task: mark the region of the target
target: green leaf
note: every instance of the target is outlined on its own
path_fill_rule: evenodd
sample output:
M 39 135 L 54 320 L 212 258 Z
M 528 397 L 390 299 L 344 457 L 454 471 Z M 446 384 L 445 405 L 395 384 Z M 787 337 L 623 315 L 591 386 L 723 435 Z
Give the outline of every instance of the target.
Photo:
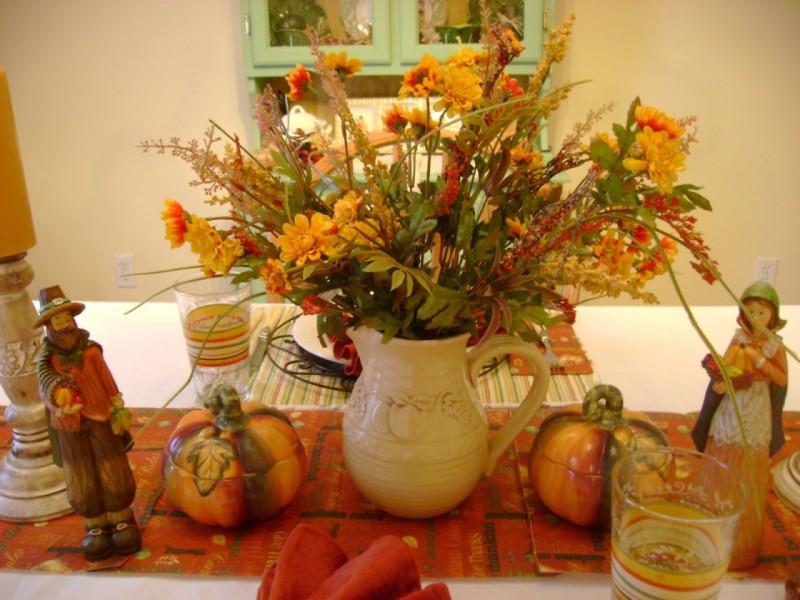
M 617 175 L 612 173 L 604 180 L 598 181 L 597 185 L 598 189 L 604 192 L 607 201 L 611 204 L 615 204 L 623 202 L 623 198 L 622 183 L 621 178 Z
M 384 272 L 389 270 L 394 267 L 396 263 L 387 258 L 368 258 L 369 263 L 363 269 L 364 272 Z
M 446 304 L 446 301 L 436 296 L 432 295 L 426 298 L 426 299 L 417 311 L 418 318 L 424 320 L 429 320 L 442 310 Z
M 631 129 L 636 120 L 635 117 L 635 112 L 638 107 L 641 106 L 641 101 L 639 97 L 635 97 L 631 104 L 628 111 L 627 118 L 627 129 Z
M 432 293 L 433 285 L 432 281 L 429 276 L 422 271 L 416 269 L 408 269 L 408 273 L 420 287 L 422 287 L 428 294 Z
M 467 303 L 467 299 L 464 294 L 438 285 L 431 295 L 429 295 L 417 311 L 417 317 L 421 320 L 426 320 L 431 321 L 425 327 L 426 329 L 443 328 L 450 328 L 457 324 L 459 315 Z
M 400 269 L 397 269 L 392 272 L 391 281 L 391 285 L 390 290 L 392 291 L 399 287 L 403 283 L 406 278 L 406 274 Z
M 697 186 L 688 184 L 681 186 L 677 186 L 675 191 L 680 190 L 679 193 L 681 193 L 695 206 L 701 209 L 709 211 L 712 211 L 712 206 L 709 200 L 702 195 L 693 190 L 702 189 Z
M 187 456 L 187 460 L 190 465 L 190 473 L 195 476 L 195 484 L 201 496 L 208 496 L 214 489 L 217 483 L 223 478 L 223 474 L 230 464 L 239 457 L 236 447 L 227 439 L 216 437 L 199 442 L 193 447 Z
M 468 249 L 471 247 L 472 237 L 475 225 L 475 215 L 473 210 L 466 210 L 461 213 L 461 217 L 458 224 L 456 243 L 458 247 Z
M 304 280 L 308 280 L 315 271 L 318 265 L 316 263 L 312 263 L 307 265 L 303 268 L 302 277 Z
M 612 125 L 612 129 L 617 140 L 620 154 L 620 156 L 626 156 L 630 147 L 633 143 L 635 139 L 635 134 L 631 129 L 627 129 L 616 123 Z
M 609 171 L 613 170 L 619 158 L 618 156 L 607 143 L 597 137 L 590 144 L 590 157 L 603 168 Z

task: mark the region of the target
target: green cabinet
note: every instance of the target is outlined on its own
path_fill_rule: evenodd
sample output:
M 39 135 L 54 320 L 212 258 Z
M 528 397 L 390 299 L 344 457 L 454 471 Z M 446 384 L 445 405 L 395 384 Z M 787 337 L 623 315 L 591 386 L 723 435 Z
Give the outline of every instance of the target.
M 308 46 L 308 40 L 301 30 L 307 24 L 321 27 L 325 35 L 323 49 L 327 52 L 347 52 L 348 56 L 364 61 L 359 75 L 347 81 L 349 99 L 395 97 L 402 74 L 417 64 L 425 52 L 442 61 L 458 49 L 460 41 L 446 43 L 442 40 L 455 30 L 461 40 L 466 21 L 474 21 L 477 0 L 240 0 L 245 72 L 252 99 L 269 83 L 286 89 L 283 79 L 298 63 L 311 68 L 315 60 Z M 511 76 L 531 75 L 541 55 L 547 30 L 553 26 L 554 0 L 486 0 L 493 9 L 508 10 L 512 25 L 521 34 L 524 51 L 506 70 Z M 305 108 L 334 125 L 335 117 L 330 106 L 309 100 Z M 478 51 L 482 47 L 479 43 L 465 44 Z M 253 140 L 261 137 L 254 127 Z M 548 150 L 544 135 L 542 150 Z
M 240 8 L 242 19 L 246 77 L 252 80 L 269 77 L 282 77 L 297 64 L 313 65 L 314 59 L 307 45 L 293 45 L 302 42 L 305 36 L 289 26 L 301 26 L 315 19 L 316 15 L 325 15 L 319 23 L 328 28 L 331 44 L 323 47 L 328 52 L 346 51 L 348 55 L 363 61 L 361 76 L 388 76 L 401 75 L 418 62 L 424 52 L 443 60 L 458 47 L 458 43 L 427 42 L 424 33 L 434 30 L 444 34 L 440 27 L 460 24 L 466 12 L 467 0 L 354 0 L 241 0 Z M 522 15 L 516 18 L 523 32 L 524 53 L 507 69 L 511 75 L 529 75 L 542 53 L 542 44 L 553 8 L 553 0 L 493 0 L 495 4 L 514 4 L 522 7 Z M 308 5 L 313 5 L 314 12 L 308 12 Z M 477 50 L 480 44 L 468 44 Z
M 550 27 L 549 22 L 553 0 L 519 0 L 515 2 L 496 0 L 494 4 L 519 4 L 522 8 L 522 15 L 518 17 L 518 26 L 522 34 L 522 41 L 525 48 L 520 56 L 506 69 L 510 75 L 526 75 L 532 72 L 531 65 L 535 65 L 542 56 L 542 47 L 546 29 Z M 421 14 L 414 1 L 404 1 L 396 0 L 397 21 L 400 25 L 398 33 L 399 43 L 399 62 L 402 72 L 418 62 L 424 52 L 440 60 L 446 59 L 458 46 L 458 42 L 442 43 L 424 41 L 420 31 L 423 26 Z M 458 36 L 460 31 L 464 31 L 467 38 L 473 29 L 466 26 L 458 27 L 454 24 L 444 30 L 434 25 L 434 29 L 442 36 Z M 478 50 L 480 46 L 479 42 L 466 45 Z M 475 31 L 474 37 L 478 38 L 481 32 Z M 464 4 L 466 0 L 460 0 L 457 4 Z
M 297 10 L 289 16 L 303 18 L 304 12 L 296 6 L 303 5 L 303 0 L 241 0 L 240 6 L 243 25 L 246 75 L 250 78 L 285 76 L 297 63 L 309 66 L 313 64 L 314 59 L 307 45 L 307 38 L 301 29 L 281 27 L 288 18 L 281 18 L 284 13 L 276 12 L 275 7 L 283 8 L 284 2 L 288 11 Z M 392 0 L 339 0 L 335 2 L 311 2 L 324 14 L 322 25 L 331 31 L 330 40 L 343 42 L 324 46 L 326 52 L 347 52 L 349 56 L 362 60 L 367 74 L 386 74 L 392 65 L 392 56 L 390 22 Z M 300 24 L 314 24 L 307 16 Z

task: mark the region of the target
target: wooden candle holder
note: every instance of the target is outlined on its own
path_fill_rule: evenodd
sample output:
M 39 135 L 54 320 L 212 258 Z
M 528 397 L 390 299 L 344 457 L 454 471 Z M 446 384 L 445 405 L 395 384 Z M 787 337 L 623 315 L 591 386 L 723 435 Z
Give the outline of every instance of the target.
M 37 362 L 42 342 L 42 331 L 33 327 L 37 314 L 26 288 L 33 281 L 33 271 L 25 259 L 26 253 L 0 258 L 0 382 L 11 403 L 5 410 L 4 418 L 12 428 L 12 444 L 0 462 L 0 519 L 13 522 L 34 522 L 52 519 L 73 512 L 66 498 L 66 488 L 62 470 L 54 464 L 46 420 L 45 407 L 38 394 Z

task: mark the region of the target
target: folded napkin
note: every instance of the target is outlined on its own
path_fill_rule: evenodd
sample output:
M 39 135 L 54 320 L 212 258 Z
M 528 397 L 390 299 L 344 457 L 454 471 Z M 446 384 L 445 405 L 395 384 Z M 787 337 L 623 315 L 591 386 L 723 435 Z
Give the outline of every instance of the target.
M 421 589 L 419 569 L 413 552 L 402 540 L 394 536 L 384 536 L 374 541 L 364 553 L 350 560 L 337 542 L 320 530 L 304 524 L 298 524 L 289 535 L 276 561 L 264 575 L 256 600 L 451 600 L 446 584 L 435 583 Z
M 347 361 L 343 371 L 345 375 L 357 377 L 362 373 L 362 365 L 354 342 L 348 337 L 341 340 L 332 336 L 333 342 L 333 353 L 335 357 Z

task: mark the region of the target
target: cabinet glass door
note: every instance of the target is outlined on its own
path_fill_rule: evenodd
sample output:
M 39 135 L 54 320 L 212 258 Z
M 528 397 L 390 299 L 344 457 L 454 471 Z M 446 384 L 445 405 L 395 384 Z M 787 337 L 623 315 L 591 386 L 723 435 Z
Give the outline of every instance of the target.
M 479 0 L 406 0 L 400 3 L 400 23 L 414 24 L 400 32 L 401 62 L 405 65 L 415 65 L 424 52 L 442 61 L 455 51 L 460 43 L 478 49 L 482 32 Z M 550 0 L 485 0 L 492 19 L 514 30 L 526 48 L 516 61 L 515 65 L 531 65 L 539 60 L 550 8 Z M 514 71 L 514 64 L 508 71 Z
M 251 0 L 249 17 L 252 64 L 257 67 L 293 67 L 297 63 L 307 65 L 314 60 L 308 48 L 309 41 L 304 31 L 307 26 L 317 29 L 321 35 L 321 42 L 327 52 L 346 51 L 349 56 L 360 59 L 366 64 L 389 64 L 391 60 L 390 51 L 389 12 L 386 0 Z

